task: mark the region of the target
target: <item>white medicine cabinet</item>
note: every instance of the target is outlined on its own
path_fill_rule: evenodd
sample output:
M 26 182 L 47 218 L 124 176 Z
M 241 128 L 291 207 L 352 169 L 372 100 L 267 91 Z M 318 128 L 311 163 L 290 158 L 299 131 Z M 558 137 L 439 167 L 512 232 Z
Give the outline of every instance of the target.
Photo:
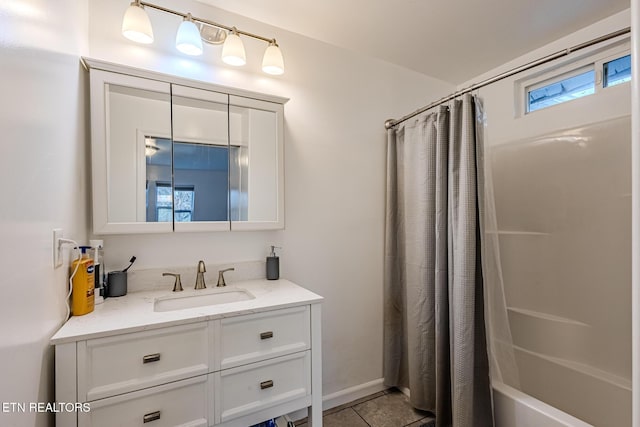
M 122 234 L 197 231 L 262 230 L 284 228 L 283 135 L 283 106 L 287 99 L 209 84 L 84 58 L 84 62 L 90 71 L 92 177 L 93 201 L 93 230 L 95 234 Z

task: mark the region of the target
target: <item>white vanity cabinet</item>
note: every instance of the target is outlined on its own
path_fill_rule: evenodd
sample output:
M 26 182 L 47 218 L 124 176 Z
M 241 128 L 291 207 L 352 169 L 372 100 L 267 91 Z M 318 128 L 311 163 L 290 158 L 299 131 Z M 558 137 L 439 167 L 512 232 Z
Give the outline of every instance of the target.
M 192 323 L 142 329 L 134 332 L 102 332 L 100 337 L 57 343 L 58 337 L 54 335 L 56 366 L 56 402 L 89 402 L 91 411 L 74 413 L 57 413 L 57 426 L 101 427 L 132 426 L 166 427 L 173 426 L 198 426 L 245 427 L 308 407 L 315 427 L 322 425 L 321 406 L 320 305 L 315 302 L 281 308 L 260 310 L 255 313 L 206 317 Z

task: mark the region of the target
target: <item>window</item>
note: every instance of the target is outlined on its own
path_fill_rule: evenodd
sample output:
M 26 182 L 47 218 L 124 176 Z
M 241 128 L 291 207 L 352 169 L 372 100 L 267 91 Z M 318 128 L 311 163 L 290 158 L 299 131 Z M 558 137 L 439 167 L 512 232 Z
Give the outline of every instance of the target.
M 160 222 L 171 222 L 172 207 L 171 184 L 164 184 L 156 183 L 156 199 L 157 221 Z
M 192 214 L 194 207 L 194 187 L 176 187 L 174 194 L 175 207 L 175 222 L 192 222 Z
M 623 83 L 631 81 L 631 55 L 626 55 L 626 56 L 604 63 L 603 75 L 604 77 L 603 86 L 606 87 L 614 86 Z
M 581 69 L 575 74 L 551 82 L 547 81 L 543 82 L 541 86 L 537 85 L 527 89 L 528 105 L 527 112 L 531 112 L 595 93 L 595 71 L 592 69 Z
M 194 200 L 195 192 L 193 186 L 177 186 L 174 191 L 173 199 L 172 201 L 171 184 L 166 184 L 156 183 L 156 200 L 157 222 L 172 222 L 172 210 L 173 201 L 175 201 L 175 222 L 188 222 L 192 221 L 192 217 L 194 206 Z
M 539 77 L 519 81 L 520 91 L 518 97 L 524 96 L 524 102 L 519 100 L 518 105 L 524 105 L 524 113 L 526 114 L 583 97 L 596 94 L 601 90 L 627 82 L 631 81 L 631 57 L 620 46 L 569 64 L 551 72 L 537 73 Z

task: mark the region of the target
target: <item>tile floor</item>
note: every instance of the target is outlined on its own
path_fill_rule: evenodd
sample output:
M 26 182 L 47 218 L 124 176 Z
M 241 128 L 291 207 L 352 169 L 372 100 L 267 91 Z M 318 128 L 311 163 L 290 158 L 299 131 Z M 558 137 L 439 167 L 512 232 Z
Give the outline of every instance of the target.
M 332 409 L 325 411 L 323 415 L 323 427 L 435 427 L 435 419 L 432 413 L 415 410 L 411 407 L 406 396 L 395 388 L 386 391 L 377 393 Z M 295 422 L 297 427 L 308 427 L 306 419 Z

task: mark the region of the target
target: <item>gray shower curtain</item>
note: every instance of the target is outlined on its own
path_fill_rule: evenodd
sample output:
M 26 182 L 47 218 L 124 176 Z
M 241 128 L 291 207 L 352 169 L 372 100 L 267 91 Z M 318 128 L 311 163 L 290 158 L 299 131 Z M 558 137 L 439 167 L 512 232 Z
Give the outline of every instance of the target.
M 386 231 L 385 252 L 385 322 L 384 374 L 386 386 L 405 387 L 410 390 L 410 401 L 414 407 L 436 414 L 436 426 L 481 427 L 493 425 L 484 315 L 480 217 L 483 198 L 482 130 L 476 124 L 475 99 L 467 94 L 462 100 L 453 101 L 449 107 L 441 106 L 434 112 L 406 122 L 388 133 Z

